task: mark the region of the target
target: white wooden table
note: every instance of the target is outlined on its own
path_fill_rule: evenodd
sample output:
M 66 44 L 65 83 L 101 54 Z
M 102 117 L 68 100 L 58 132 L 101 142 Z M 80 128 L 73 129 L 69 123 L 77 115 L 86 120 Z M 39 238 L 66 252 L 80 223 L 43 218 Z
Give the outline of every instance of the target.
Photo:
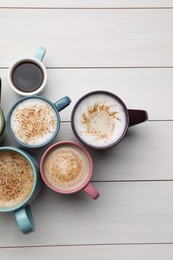
M 41 260 L 69 259 L 84 260 L 99 259 L 137 260 L 152 259 L 163 260 L 173 259 L 173 106 L 172 102 L 173 96 L 173 0 L 108 0 L 30 0 L 26 1 L 18 0 L 0 0 L 0 74 L 3 84 L 1 105 L 6 115 L 10 106 L 20 97 L 11 90 L 7 81 L 7 71 L 10 64 L 17 59 L 24 56 L 33 56 L 38 46 L 42 45 L 48 49 L 44 61 L 48 71 L 48 83 L 42 95 L 54 101 L 66 95 L 72 99 L 71 105 L 61 113 L 62 126 L 59 134 L 54 142 L 62 140 L 72 140 L 77 141 L 71 129 L 70 122 L 70 115 L 74 104 L 84 94 L 94 90 L 101 89 L 111 91 L 122 98 L 129 108 L 136 108 L 148 110 L 150 121 L 131 128 L 124 140 L 117 146 L 106 152 L 97 152 L 93 150 L 89 150 L 94 160 L 94 174 L 92 181 L 101 194 L 97 201 L 93 201 L 82 192 L 69 196 L 61 196 L 50 190 L 44 186 L 39 196 L 31 206 L 36 226 L 35 232 L 25 236 L 19 231 L 12 213 L 6 214 L 0 214 L 0 260 L 36 259 Z M 14 145 L 7 134 L 2 145 Z M 39 160 L 45 149 L 33 152 Z

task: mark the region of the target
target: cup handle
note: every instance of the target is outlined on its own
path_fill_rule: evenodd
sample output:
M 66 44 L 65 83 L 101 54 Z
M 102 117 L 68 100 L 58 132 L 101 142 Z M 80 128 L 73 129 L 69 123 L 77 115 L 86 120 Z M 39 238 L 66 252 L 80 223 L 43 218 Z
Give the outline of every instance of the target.
M 59 112 L 65 108 L 71 103 L 71 99 L 67 96 L 64 97 L 58 101 L 54 103 L 54 104 Z
M 148 113 L 144 110 L 140 110 L 128 109 L 129 119 L 129 126 L 133 126 L 134 125 L 139 124 L 148 120 Z
M 47 50 L 43 47 L 39 47 L 36 52 L 34 57 L 38 60 L 41 61 L 42 61 L 45 55 L 46 51 Z
M 96 199 L 100 196 L 100 195 L 90 182 L 84 187 L 84 190 L 91 198 Z
M 15 210 L 15 217 L 18 225 L 21 230 L 24 234 L 26 234 L 32 231 L 34 231 L 35 227 L 31 211 L 29 204 L 28 206 L 20 208 L 21 209 Z

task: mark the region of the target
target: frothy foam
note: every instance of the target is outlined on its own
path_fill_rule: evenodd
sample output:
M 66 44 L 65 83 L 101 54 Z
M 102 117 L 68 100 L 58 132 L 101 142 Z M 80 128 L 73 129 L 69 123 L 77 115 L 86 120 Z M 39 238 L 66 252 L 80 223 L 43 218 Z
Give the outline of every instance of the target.
M 112 144 L 118 140 L 123 134 L 126 127 L 126 114 L 123 106 L 119 102 L 119 101 L 108 95 L 102 94 L 94 94 L 87 97 L 80 102 L 76 109 L 74 116 L 74 123 L 75 129 L 77 133 L 84 142 L 90 145 L 100 147 L 104 147 Z
M 84 184 L 88 177 L 90 170 L 90 163 L 88 158 L 84 152 L 79 148 L 72 145 L 64 145 L 66 146 L 61 146 L 57 148 L 51 152 L 50 153 L 46 159 L 44 165 L 44 170 L 45 176 L 49 183 L 54 187 L 64 191 L 69 191 L 77 188 Z
M 0 206 L 1 208 L 8 207 L 13 207 L 18 205 L 22 203 L 30 194 L 32 190 L 34 182 L 34 177 L 32 168 L 28 161 L 20 154 L 16 152 L 12 151 L 0 151 Z
M 16 138 L 21 142 L 28 145 L 39 145 L 45 143 L 50 140 L 53 136 L 57 128 L 57 117 L 55 112 L 51 105 L 47 102 L 41 99 L 37 98 L 31 98 L 22 101 L 16 106 L 11 115 L 10 122 L 11 129 Z

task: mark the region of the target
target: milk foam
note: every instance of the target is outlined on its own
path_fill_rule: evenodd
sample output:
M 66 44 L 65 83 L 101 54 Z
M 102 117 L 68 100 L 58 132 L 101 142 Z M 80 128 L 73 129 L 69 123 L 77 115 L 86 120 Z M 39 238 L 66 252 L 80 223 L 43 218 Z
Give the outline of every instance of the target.
M 88 158 L 84 152 L 79 148 L 74 146 L 75 145 L 63 145 L 61 146 L 56 148 L 51 152 L 50 153 L 46 159 L 44 165 L 44 170 L 45 176 L 49 183 L 54 187 L 59 189 L 63 191 L 68 191 L 73 190 L 79 187 L 85 183 L 88 178 L 88 177 L 90 170 L 90 163 Z
M 126 114 L 123 106 L 117 100 L 112 97 L 108 95 L 102 94 L 95 94 L 87 97 L 81 101 L 76 109 L 74 116 L 74 123 L 75 129 L 77 133 L 81 138 L 84 142 L 90 145 L 100 147 L 104 147 L 110 145 L 118 140 L 123 134 L 126 127 Z
M 20 204 L 29 196 L 32 191 L 34 183 L 34 177 L 32 168 L 29 162 L 20 154 L 16 152 L 12 151 L 0 151 L 0 207 L 12 207 L 16 206 Z
M 56 131 L 58 122 L 57 123 L 57 118 L 56 113 L 52 107 L 49 103 L 41 99 L 37 98 L 31 98 L 24 100 L 17 105 L 13 111 L 11 115 L 10 122 L 11 129 L 16 138 L 21 142 L 28 145 L 39 145 L 45 143 L 51 139 Z

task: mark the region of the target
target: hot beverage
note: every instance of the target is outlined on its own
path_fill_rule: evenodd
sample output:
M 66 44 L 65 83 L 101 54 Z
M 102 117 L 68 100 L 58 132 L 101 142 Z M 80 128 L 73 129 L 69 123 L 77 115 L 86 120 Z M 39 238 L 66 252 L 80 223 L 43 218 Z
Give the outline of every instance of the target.
M 47 50 L 43 47 L 38 47 L 38 48 L 33 58 L 31 57 L 25 57 L 16 61 L 9 67 L 8 74 L 8 80 L 9 84 L 13 91 L 20 95 L 25 96 L 35 95 L 39 93 L 43 90 L 46 85 L 47 79 L 47 72 L 45 67 L 42 61 L 45 55 L 46 51 Z
M 86 96 L 79 101 L 76 105 L 72 114 L 72 118 L 73 128 L 74 131 L 80 139 L 84 143 L 94 147 L 103 148 L 111 145 L 117 141 L 123 136 L 126 129 L 127 117 L 125 109 L 123 104 L 117 99 L 115 97 L 105 93 L 100 92 L 98 93 L 92 93 Z
M 90 163 L 89 159 L 84 151 L 77 146 L 70 144 L 63 144 L 56 147 L 48 153 L 45 160 L 43 164 L 43 167 L 44 175 L 48 182 L 56 189 L 58 189 L 62 191 L 69 191 L 74 190 L 87 183 L 88 182 L 88 178 L 90 178 Z
M 10 127 L 13 134 L 17 140 L 24 144 L 32 146 L 37 145 L 43 144 L 50 140 L 54 136 L 57 129 L 58 124 L 57 116 L 55 110 L 48 102 L 43 99 L 34 97 L 36 98 L 30 98 L 24 99 L 16 105 L 11 114 L 10 119 Z
M 21 154 L 14 151 L 0 151 L 0 208 L 6 208 L 15 207 L 23 202 L 29 196 L 32 191 L 34 183 L 34 178 L 33 171 L 32 167 L 25 157 L 21 155 Z
M 42 84 L 44 79 L 44 75 L 42 69 L 35 63 L 25 61 L 25 62 L 20 63 L 13 69 L 12 74 L 12 81 L 15 87 L 19 90 L 23 92 L 32 92 L 38 89 Z

